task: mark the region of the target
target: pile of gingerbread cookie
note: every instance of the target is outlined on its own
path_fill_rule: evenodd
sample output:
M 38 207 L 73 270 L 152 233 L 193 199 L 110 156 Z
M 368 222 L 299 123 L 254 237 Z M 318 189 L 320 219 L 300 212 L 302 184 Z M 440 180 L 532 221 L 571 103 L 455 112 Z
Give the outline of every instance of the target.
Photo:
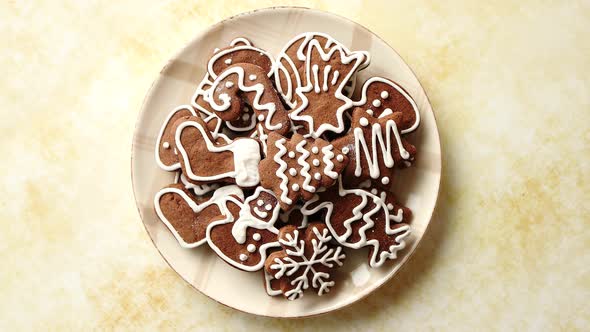
M 154 201 L 156 213 L 184 248 L 208 246 L 223 260 L 232 266 L 248 272 L 262 271 L 268 294 L 297 299 L 310 287 L 320 296 L 334 287 L 334 271 L 345 262 L 345 250 L 368 250 L 368 266 L 377 269 L 406 246 L 410 232 L 411 211 L 400 204 L 391 191 L 393 177 L 400 175 L 399 170 L 411 166 L 417 150 L 405 137 L 419 126 L 420 118 L 416 104 L 403 88 L 387 78 L 370 77 L 357 89 L 357 74 L 370 64 L 369 52 L 351 51 L 340 42 L 323 33 L 302 33 L 288 42 L 276 58 L 244 38 L 236 38 L 227 47 L 214 50 L 207 64 L 207 72 L 198 86 L 190 104 L 177 107 L 166 118 L 158 135 L 155 150 L 156 163 L 165 171 L 176 172 L 176 181 L 156 193 Z

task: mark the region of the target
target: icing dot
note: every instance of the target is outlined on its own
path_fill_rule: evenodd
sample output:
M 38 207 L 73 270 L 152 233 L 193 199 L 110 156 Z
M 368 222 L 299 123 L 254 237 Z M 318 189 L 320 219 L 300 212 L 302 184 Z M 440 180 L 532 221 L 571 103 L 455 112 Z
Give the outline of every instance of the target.
M 269 211 L 272 209 L 272 205 L 271 204 L 267 204 L 265 207 L 266 210 Z
M 312 162 L 315 167 L 316 165 L 316 167 L 320 165 L 320 161 L 318 159 L 314 159 Z
M 257 205 L 260 206 L 264 205 L 264 201 L 261 199 L 260 198 L 257 202 Z
M 337 155 L 336 159 L 338 160 L 336 161 L 342 162 L 344 159 L 343 155 L 339 154 L 340 155 Z
M 248 113 L 244 114 L 243 113 L 242 120 L 246 121 L 250 118 L 250 114 L 246 114 Z
M 389 95 L 387 91 L 382 91 L 380 95 L 382 99 L 385 99 L 389 97 Z
M 381 105 L 381 101 L 377 99 L 375 99 L 374 101 L 373 99 L 372 105 L 375 107 L 380 107 Z
M 265 118 L 264 114 L 259 114 L 257 118 L 258 118 L 259 121 L 263 121 Z
M 369 109 L 365 112 L 368 114 L 372 116 L 374 115 L 374 114 L 373 110 Z
M 253 235 L 253 239 L 256 241 L 260 241 L 261 239 L 261 235 L 258 233 L 254 233 Z
M 241 254 L 240 253 L 239 258 L 241 261 L 245 261 L 249 258 L 248 257 L 246 254 Z
M 296 176 L 297 174 L 297 170 L 293 168 L 290 168 L 289 170 L 289 174 L 292 176 Z
M 394 207 L 393 204 L 390 203 L 388 204 L 387 205 L 388 210 L 391 210 L 389 211 L 393 210 Z
M 163 144 L 163 148 L 165 149 L 169 149 L 170 147 L 170 146 L 169 142 L 164 142 Z
M 229 81 L 228 80 L 225 84 L 226 88 L 231 88 L 234 84 L 233 82 Z
M 342 148 L 342 153 L 347 154 L 351 151 L 349 149 L 347 146 Z
M 221 50 L 218 48 L 216 48 L 212 51 L 215 53 L 219 52 Z
M 321 174 L 318 172 L 317 171 L 314 175 L 314 177 L 316 180 L 320 180 L 321 178 Z
M 253 81 L 256 80 L 257 76 L 253 74 L 252 74 L 250 75 L 249 76 L 249 80 Z
M 368 121 L 365 117 L 361 117 L 361 120 L 360 118 L 359 122 L 361 126 L 366 126 L 368 125 Z
M 372 189 L 371 192 L 373 195 L 377 195 L 378 193 L 377 189 Z
M 294 158 L 295 156 L 295 152 L 294 151 L 290 151 L 288 154 L 288 155 L 290 158 Z
M 312 186 L 310 186 L 308 190 L 309 192 L 314 193 L 316 190 L 316 188 Z
M 311 153 L 318 154 L 319 152 L 319 148 L 317 146 L 313 146 L 311 151 L 313 152 Z
M 381 181 L 383 183 L 381 184 L 387 185 L 390 181 L 389 177 L 383 177 Z
M 224 61 L 226 65 L 227 63 L 228 65 L 232 63 L 232 59 L 230 58 L 229 58 Z
M 293 184 L 292 186 L 292 190 L 294 191 L 298 191 L 300 189 L 298 184 Z
M 247 247 L 247 251 L 251 253 L 254 253 L 252 252 L 256 251 L 256 246 L 253 244 L 249 244 Z

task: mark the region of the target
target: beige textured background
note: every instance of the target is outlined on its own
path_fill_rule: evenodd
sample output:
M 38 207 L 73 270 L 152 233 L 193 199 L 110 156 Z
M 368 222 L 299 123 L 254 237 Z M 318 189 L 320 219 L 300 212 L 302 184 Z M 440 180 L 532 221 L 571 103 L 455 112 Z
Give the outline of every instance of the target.
M 445 330 L 590 330 L 590 30 L 590 2 L 497 1 L 494 6 L 475 1 L 407 1 L 383 2 L 305 1 L 296 4 L 332 11 L 360 22 L 389 42 L 407 61 L 424 85 L 437 116 L 444 152 L 444 174 L 438 212 L 419 250 L 400 274 L 377 293 L 342 311 L 322 317 L 292 321 L 257 318 L 228 309 L 194 291 L 171 271 L 151 244 L 135 209 L 130 180 L 130 148 L 135 121 L 144 95 L 164 63 L 199 31 L 226 17 L 243 11 L 280 4 L 272 1 L 90 1 L 37 2 L 8 0 L 0 2 L 0 91 L 0 222 L 0 330 L 165 329 L 224 331 L 263 329 L 295 331 L 323 329 L 380 331 Z

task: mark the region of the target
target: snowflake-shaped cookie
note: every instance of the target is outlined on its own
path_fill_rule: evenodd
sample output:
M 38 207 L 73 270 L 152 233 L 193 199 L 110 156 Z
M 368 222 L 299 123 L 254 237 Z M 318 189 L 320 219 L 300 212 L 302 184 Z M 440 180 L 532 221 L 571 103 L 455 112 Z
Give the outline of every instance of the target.
M 326 225 L 319 223 L 311 223 L 304 232 L 291 225 L 283 227 L 279 233 L 279 242 L 284 250 L 270 254 L 265 263 L 265 271 L 276 280 L 281 293 L 289 300 L 294 300 L 302 296 L 304 291 L 310 287 L 316 289 L 319 296 L 329 292 L 334 283 L 330 274 L 331 270 L 342 265 L 345 257 L 341 247 L 328 244 L 332 238 Z

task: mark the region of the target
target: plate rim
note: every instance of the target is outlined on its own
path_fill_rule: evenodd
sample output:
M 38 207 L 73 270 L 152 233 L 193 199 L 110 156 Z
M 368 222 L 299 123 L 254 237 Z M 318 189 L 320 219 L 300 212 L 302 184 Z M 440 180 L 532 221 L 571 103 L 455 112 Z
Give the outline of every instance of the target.
M 147 101 L 151 99 L 161 79 L 159 75 L 153 80 L 141 103 L 134 126 L 131 145 L 130 172 L 134 202 L 142 224 L 152 244 L 167 265 L 184 282 L 199 293 L 226 307 L 254 316 L 270 318 L 299 319 L 317 317 L 338 311 L 357 303 L 388 283 L 403 269 L 407 266 L 412 257 L 422 244 L 422 240 L 430 229 L 430 225 L 438 206 L 443 174 L 443 151 L 435 113 L 427 93 L 418 77 L 412 68 L 400 54 L 390 44 L 364 25 L 348 18 L 332 12 L 303 6 L 272 6 L 250 10 L 232 15 L 204 28 L 192 37 L 177 51 L 172 54 L 161 68 L 159 73 L 165 72 L 166 68 L 197 40 L 204 36 L 216 27 L 240 17 L 254 14 L 260 12 L 271 12 L 277 10 L 300 10 L 305 13 L 310 12 L 318 14 L 331 16 L 357 26 L 364 30 L 380 41 L 396 54 L 413 75 L 424 95 L 426 102 L 429 106 L 434 120 L 433 124 L 439 149 L 438 159 L 440 172 L 438 177 L 436 194 L 434 200 L 434 204 L 423 233 L 416 243 L 399 263 L 399 267 L 373 288 L 369 287 L 358 294 L 352 301 L 336 307 L 332 306 L 315 313 L 294 316 L 262 314 L 243 310 L 222 302 L 201 290 L 183 277 L 172 265 L 157 246 L 146 225 L 137 197 L 134 173 L 135 161 L 134 151 L 140 123 L 146 108 Z

